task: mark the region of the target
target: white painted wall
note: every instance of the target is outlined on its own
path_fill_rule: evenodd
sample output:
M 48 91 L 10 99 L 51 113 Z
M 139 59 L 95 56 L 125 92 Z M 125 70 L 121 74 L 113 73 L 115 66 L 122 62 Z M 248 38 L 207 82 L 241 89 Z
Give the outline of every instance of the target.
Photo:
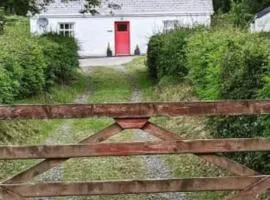
M 262 17 L 257 19 L 255 19 L 254 23 L 251 24 L 251 31 L 254 32 L 269 32 L 270 30 L 270 13 Z
M 106 56 L 106 52 L 108 43 L 110 43 L 111 48 L 115 54 L 115 34 L 114 25 L 116 21 L 130 21 L 131 52 L 129 53 L 133 54 L 137 44 L 140 46 L 141 53 L 145 54 L 147 50 L 147 46 L 149 39 L 152 35 L 162 31 L 164 27 L 163 20 L 176 20 L 180 21 L 180 25 L 192 27 L 192 26 L 199 25 L 210 26 L 211 20 L 211 15 L 197 15 L 191 16 L 160 16 L 156 17 L 152 16 L 142 17 L 135 16 L 129 17 L 96 17 L 82 16 L 78 17 L 74 16 L 69 17 L 53 16 L 46 16 L 49 21 L 49 25 L 46 31 L 57 32 L 59 27 L 59 23 L 63 23 L 66 22 L 75 24 L 75 36 L 80 46 L 80 54 L 82 57 L 87 56 Z M 45 31 L 37 26 L 37 22 L 38 16 L 31 18 L 31 32 L 34 34 L 41 34 Z

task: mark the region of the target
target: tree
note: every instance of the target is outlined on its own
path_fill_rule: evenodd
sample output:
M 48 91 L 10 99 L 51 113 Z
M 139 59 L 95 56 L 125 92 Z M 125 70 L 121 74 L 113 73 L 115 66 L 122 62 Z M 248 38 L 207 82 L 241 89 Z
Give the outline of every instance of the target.
M 261 10 L 269 6 L 270 6 L 270 0 L 255 0 L 257 1 L 251 0 L 232 0 L 231 5 L 231 10 L 230 12 L 233 18 L 233 22 L 236 27 L 240 27 L 242 28 L 246 26 L 251 22 L 254 17 L 255 14 Z
M 242 4 L 244 4 L 246 6 L 248 14 L 249 13 L 254 14 L 267 7 L 270 6 L 270 0 L 242 0 Z
M 0 8 L 0 34 L 2 34 L 4 30 L 5 20 L 5 18 L 3 9 Z
M 214 0 L 214 7 L 216 12 L 219 11 L 226 13 L 232 10 L 233 8 L 233 4 L 241 4 L 241 7 L 243 7 L 245 12 L 250 14 L 254 14 L 263 9 L 269 6 L 270 6 L 270 0 Z
M 231 5 L 231 0 L 215 0 L 213 1 L 214 5 L 214 8 L 215 12 L 220 12 L 225 13 L 230 11 Z
M 41 11 L 46 5 L 53 1 L 54 0 L 0 0 L 0 7 L 3 7 L 6 13 L 11 14 L 15 14 L 25 16 L 28 12 L 29 11 L 32 13 L 37 13 Z M 85 11 L 83 12 L 89 12 L 93 14 L 97 13 L 96 12 L 95 9 L 101 2 L 101 0 L 85 0 Z M 67 2 L 70 0 L 66 0 Z M 107 1 L 109 0 L 105 0 Z

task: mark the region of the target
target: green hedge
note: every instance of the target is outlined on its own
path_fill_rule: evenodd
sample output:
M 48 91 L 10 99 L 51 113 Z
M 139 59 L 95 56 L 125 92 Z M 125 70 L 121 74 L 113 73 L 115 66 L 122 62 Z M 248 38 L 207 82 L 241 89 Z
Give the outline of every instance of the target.
M 47 66 L 45 71 L 47 83 L 49 86 L 56 83 L 61 84 L 66 84 L 70 82 L 74 77 L 74 73 L 79 65 L 78 60 L 79 60 L 77 52 L 78 48 L 77 44 L 74 38 L 70 37 L 65 37 L 54 34 L 48 34 L 43 36 L 40 40 L 43 49 L 43 53 L 45 56 L 46 64 Z
M 180 30 L 172 31 L 168 33 L 160 34 L 153 36 L 150 40 L 148 47 L 148 54 L 147 52 L 148 58 L 148 68 L 150 77 L 156 80 L 160 80 L 163 76 L 177 76 L 181 78 L 186 76 L 188 72 L 185 64 L 186 62 L 186 58 L 185 51 L 188 37 L 191 32 L 191 29 L 182 29 Z
M 262 37 L 256 34 L 245 33 L 234 30 L 232 31 L 223 31 L 222 35 L 219 31 L 207 31 L 195 33 L 190 39 L 187 51 L 187 66 L 189 70 L 189 77 L 192 81 L 196 93 L 200 99 L 208 100 L 225 99 L 251 99 L 270 98 L 268 91 L 269 86 L 265 83 L 269 76 L 268 73 L 269 60 L 270 56 L 269 47 L 270 42 L 268 38 Z M 209 119 L 209 127 L 211 127 L 213 137 L 220 138 L 249 138 L 266 136 L 270 137 L 269 127 L 270 121 L 264 117 L 254 116 L 252 117 L 217 117 Z M 266 164 L 270 156 L 266 153 L 239 153 L 227 155 L 230 157 L 246 165 L 263 173 L 270 173 L 270 165 Z
M 184 36 L 179 32 L 177 36 L 181 41 L 183 50 L 175 52 L 173 50 L 180 47 L 179 42 L 171 43 L 174 47 L 170 50 L 173 55 L 166 54 L 169 52 L 160 50 L 156 60 L 162 59 L 164 63 L 168 64 L 167 68 L 173 69 L 167 69 L 165 75 L 175 75 L 174 64 L 171 60 L 177 55 L 181 63 L 188 71 L 187 78 L 192 82 L 195 94 L 202 100 L 237 99 L 261 99 L 270 98 L 270 42 L 268 34 L 253 34 L 236 30 L 199 30 Z M 217 138 L 243 138 L 270 137 L 270 117 L 253 116 L 251 117 L 219 117 L 209 118 L 208 125 L 213 136 Z M 269 153 L 239 153 L 226 155 L 256 170 L 266 174 L 270 173 L 269 157 Z M 156 64 L 157 74 L 164 74 L 164 70 L 159 67 L 159 63 Z M 163 44 L 170 43 L 169 37 L 165 35 Z M 183 74 L 177 75 L 181 77 Z
M 151 78 L 156 81 L 158 78 L 158 74 L 157 70 L 158 62 L 159 55 L 161 55 L 161 49 L 163 45 L 164 40 L 165 42 L 164 35 L 160 34 L 159 34 L 152 37 L 151 38 L 148 45 L 147 56 L 147 61 L 148 71 Z
M 3 34 L 4 30 L 5 21 L 6 21 L 4 14 L 4 12 L 3 8 L 0 7 L 0 35 Z
M 1 71 L 0 80 L 0 103 L 11 103 L 18 99 L 32 96 L 47 90 L 53 85 L 59 83 L 69 83 L 73 78 L 74 73 L 78 65 L 77 43 L 73 38 L 60 36 L 51 34 L 39 38 L 35 37 L 31 37 L 28 31 L 28 25 L 24 22 L 16 22 L 16 25 L 14 24 L 7 27 L 4 34 L 0 39 L 0 73 Z

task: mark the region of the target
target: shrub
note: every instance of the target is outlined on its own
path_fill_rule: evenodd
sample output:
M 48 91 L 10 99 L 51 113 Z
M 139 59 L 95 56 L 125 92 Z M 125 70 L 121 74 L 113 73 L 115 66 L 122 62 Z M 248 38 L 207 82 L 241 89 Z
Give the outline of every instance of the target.
M 62 36 L 55 34 L 47 34 L 42 36 L 40 44 L 41 44 L 45 58 L 47 66 L 45 71 L 47 83 L 49 86 L 56 83 L 61 84 L 68 84 L 74 77 L 74 73 L 77 69 L 79 65 L 78 60 L 78 48 L 77 43 L 74 38 L 70 37 Z
M 221 82 L 220 81 L 221 59 L 225 52 L 227 48 L 230 44 L 235 42 L 238 38 L 234 36 L 232 33 L 228 32 L 221 33 L 217 31 L 205 30 L 206 31 L 197 32 L 191 36 L 188 43 L 187 52 L 187 67 L 189 70 L 189 77 L 192 81 L 194 88 L 195 93 L 202 99 L 213 100 L 219 98 L 220 86 Z M 239 34 L 239 39 L 241 37 Z
M 186 29 L 181 29 L 173 31 L 165 35 L 165 39 L 161 48 L 160 55 L 158 56 L 157 69 L 158 78 L 160 79 L 164 76 L 174 76 L 182 78 L 186 76 L 188 72 L 187 68 L 186 67 L 186 47 L 190 30 Z
M 20 66 L 22 67 L 23 71 L 23 75 L 21 79 L 20 97 L 22 98 L 35 95 L 43 91 L 45 86 L 45 79 L 44 72 L 46 65 L 42 51 L 41 47 L 36 42 L 33 42 L 30 40 L 24 44 L 24 48 L 19 51 L 21 52 L 17 52 L 18 60 Z
M 152 37 L 149 43 L 148 50 L 148 67 L 150 76 L 152 79 L 159 80 L 165 76 L 176 76 L 182 78 L 186 76 L 188 72 L 186 65 L 186 47 L 187 43 L 191 30 L 187 29 L 179 29 L 163 34 L 156 35 Z
M 45 83 L 44 71 L 45 65 L 44 58 L 40 47 L 35 39 L 31 39 L 23 37 L 12 38 L 8 36 L 3 36 L 3 40 L 0 41 L 0 47 L 1 45 L 0 54 L 0 67 L 4 69 L 10 73 L 10 77 L 19 84 L 20 87 L 18 92 L 15 96 L 20 98 L 34 95 L 40 92 L 44 89 Z
M 1 35 L 4 31 L 4 27 L 6 20 L 4 15 L 4 11 L 3 8 L 0 7 L 0 33 Z
M 151 76 L 160 80 L 164 77 L 172 76 L 183 77 L 188 74 L 188 77 L 192 82 L 195 94 L 201 99 L 207 100 L 230 99 L 264 99 L 270 97 L 270 47 L 269 34 L 252 34 L 235 29 L 221 30 L 211 29 L 213 30 L 201 30 L 199 31 L 179 30 L 171 32 L 167 34 L 154 36 L 150 41 L 148 52 L 148 66 Z M 270 137 L 270 117 L 264 117 L 258 116 L 246 117 L 243 116 L 239 117 L 213 117 L 208 119 L 208 125 L 213 136 L 219 138 L 243 138 Z M 236 153 L 227 155 L 239 162 L 258 171 L 266 174 L 270 172 L 269 157 L 269 153 Z
M 14 101 L 15 97 L 18 95 L 19 91 L 19 86 L 20 86 L 18 81 L 12 79 L 9 72 L 3 68 L 0 67 L 0 102 L 5 103 L 11 102 Z
M 193 83 L 196 94 L 202 99 L 212 100 L 221 99 L 246 99 L 269 98 L 268 87 L 264 86 L 267 81 L 267 66 L 269 66 L 269 40 L 254 34 L 254 35 L 233 30 L 234 31 L 226 31 L 220 34 L 220 31 L 207 31 L 195 34 L 190 40 L 187 53 L 188 62 L 188 67 L 190 71 L 189 76 Z M 251 116 L 253 117 L 220 117 L 210 118 L 208 122 L 211 128 L 214 137 L 223 138 L 250 138 L 255 137 L 270 136 L 268 127 L 270 122 L 266 117 Z M 240 153 L 227 155 L 239 162 L 264 173 L 270 173 L 270 166 L 266 165 L 268 154 L 262 153 Z
M 5 34 L 0 37 L 0 73 L 1 71 L 0 80 L 0 103 L 12 103 L 14 100 L 32 96 L 49 89 L 53 85 L 59 83 L 64 84 L 68 83 L 72 80 L 77 67 L 79 66 L 78 61 L 78 56 L 77 52 L 78 48 L 76 41 L 70 37 L 65 37 L 53 34 L 49 34 L 40 38 L 30 36 L 29 31 L 29 26 L 24 20 L 20 19 L 21 20 L 15 20 L 6 27 Z
M 151 38 L 148 45 L 147 56 L 147 64 L 150 77 L 154 80 L 157 80 L 158 78 L 158 73 L 157 69 L 158 63 L 158 59 L 161 54 L 161 49 L 163 45 L 165 39 L 163 34 L 157 34 L 159 35 L 155 35 L 152 37 Z

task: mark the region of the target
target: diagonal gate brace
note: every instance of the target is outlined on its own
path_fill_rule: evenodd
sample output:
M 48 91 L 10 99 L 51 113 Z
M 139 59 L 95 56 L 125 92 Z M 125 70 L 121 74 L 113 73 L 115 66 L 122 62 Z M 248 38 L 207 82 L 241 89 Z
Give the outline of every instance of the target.
M 253 200 L 257 199 L 258 196 L 264 194 L 269 188 L 270 190 L 270 178 L 268 175 L 260 180 L 250 185 L 243 190 L 238 194 L 234 196 L 227 199 L 228 200 Z

